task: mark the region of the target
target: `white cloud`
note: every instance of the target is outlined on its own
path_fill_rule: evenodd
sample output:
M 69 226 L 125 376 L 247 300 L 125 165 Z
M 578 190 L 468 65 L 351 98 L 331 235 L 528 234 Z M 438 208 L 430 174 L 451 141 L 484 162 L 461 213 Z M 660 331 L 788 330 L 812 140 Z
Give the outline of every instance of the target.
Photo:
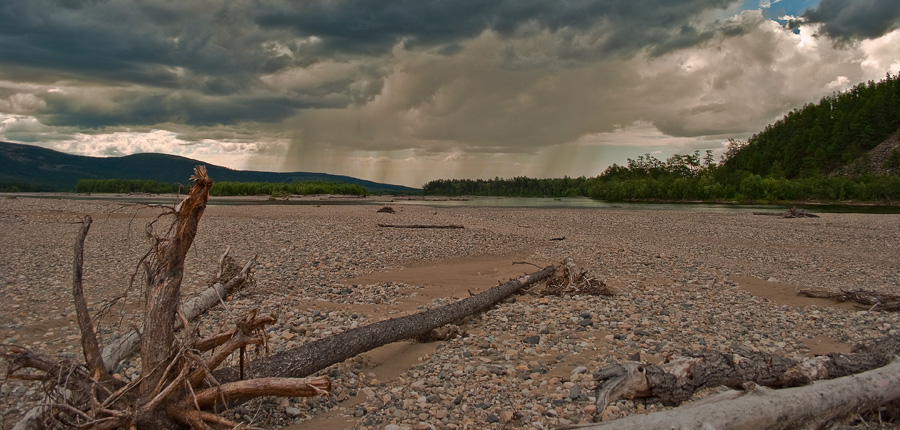
M 16 93 L 4 99 L 0 99 L 0 112 L 5 112 L 15 114 L 28 114 L 44 108 L 46 107 L 46 103 L 41 99 L 30 93 Z
M 860 48 L 865 55 L 865 59 L 861 63 L 863 68 L 870 74 L 881 74 L 878 78 L 882 78 L 884 74 L 889 72 L 895 75 L 900 73 L 900 29 L 891 32 L 879 38 L 867 40 L 860 42 Z

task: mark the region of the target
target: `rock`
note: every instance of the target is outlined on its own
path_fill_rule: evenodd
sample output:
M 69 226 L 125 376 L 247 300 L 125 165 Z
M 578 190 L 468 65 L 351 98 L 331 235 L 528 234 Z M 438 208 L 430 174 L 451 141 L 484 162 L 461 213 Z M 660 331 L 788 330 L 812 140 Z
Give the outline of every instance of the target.
M 582 389 L 580 385 L 574 385 L 574 386 L 570 388 L 569 392 L 568 397 L 573 400 L 579 398 L 582 394 Z
M 585 373 L 588 370 L 586 366 L 578 366 L 572 370 L 571 373 L 572 375 L 576 375 Z

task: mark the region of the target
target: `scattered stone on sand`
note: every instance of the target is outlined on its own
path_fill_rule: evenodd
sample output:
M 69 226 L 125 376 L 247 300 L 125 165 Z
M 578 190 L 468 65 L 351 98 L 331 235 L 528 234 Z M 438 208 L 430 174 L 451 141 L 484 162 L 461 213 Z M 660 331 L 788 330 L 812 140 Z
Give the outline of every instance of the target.
M 322 370 L 334 381 L 334 395 L 326 398 L 261 399 L 228 411 L 229 417 L 264 427 L 323 430 L 337 428 L 381 429 L 548 428 L 587 422 L 594 412 L 592 372 L 616 360 L 638 359 L 658 363 L 683 351 L 767 351 L 797 357 L 846 350 L 855 343 L 897 332 L 900 316 L 795 296 L 797 288 L 864 289 L 897 294 L 900 289 L 900 259 L 896 258 L 900 228 L 900 215 L 820 214 L 820 218 L 787 219 L 753 216 L 751 212 L 473 208 L 406 206 L 392 214 L 392 222 L 414 224 L 458 224 L 467 227 L 459 230 L 379 229 L 373 205 L 213 205 L 208 208 L 188 260 L 184 288 L 187 295 L 200 291 L 213 275 L 218 258 L 228 245 L 240 262 L 257 255 L 256 288 L 232 296 L 227 309 L 213 309 L 201 327 L 206 334 L 218 328 L 218 322 L 252 309 L 276 315 L 279 321 L 269 329 L 271 350 L 277 351 L 377 321 L 449 303 L 537 268 L 511 263 L 524 260 L 541 267 L 569 256 L 616 292 L 614 296 L 523 294 L 458 324 L 462 335 L 426 344 L 400 342 Z M 112 202 L 19 197 L 0 202 L 0 303 L 0 341 L 63 357 L 82 359 L 70 295 L 72 247 L 80 216 L 90 213 L 95 220 L 86 242 L 84 284 L 89 305 L 95 313 L 124 291 L 148 245 L 143 228 L 161 209 Z M 41 397 L 37 385 L 6 382 L 0 384 L 1 427 L 7 428 Z M 98 331 L 105 342 L 114 339 L 133 322 L 117 316 L 138 309 L 139 287 L 134 286 L 124 303 L 113 305 Z M 661 409 L 660 405 L 620 401 L 600 412 L 604 420 Z M 115 370 L 126 378 L 136 378 L 140 365 L 135 359 Z M 564 237 L 565 241 L 546 241 L 547 237 Z

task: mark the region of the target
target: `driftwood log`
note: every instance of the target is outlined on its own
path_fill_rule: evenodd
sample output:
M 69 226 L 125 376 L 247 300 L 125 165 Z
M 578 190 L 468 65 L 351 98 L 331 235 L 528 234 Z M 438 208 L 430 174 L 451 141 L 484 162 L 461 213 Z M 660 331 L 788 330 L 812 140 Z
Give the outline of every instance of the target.
M 778 216 L 782 218 L 819 218 L 819 216 L 815 214 L 809 212 L 803 209 L 798 209 L 795 207 L 794 207 L 782 212 L 752 212 L 753 215 L 772 216 Z
M 798 291 L 798 294 L 808 297 L 830 299 L 839 302 L 851 301 L 867 306 L 864 308 L 873 311 L 896 312 L 900 311 L 900 295 L 896 295 L 871 291 L 861 290 L 845 290 L 835 291 L 819 289 L 803 289 Z
M 550 277 L 556 270 L 555 266 L 551 265 L 538 271 L 504 283 L 478 294 L 441 307 L 406 316 L 385 320 L 307 343 L 295 348 L 287 350 L 250 362 L 247 371 L 250 377 L 304 377 L 324 368 L 380 346 L 404 339 L 417 337 L 435 329 L 486 309 L 523 288 Z M 213 375 L 220 382 L 228 382 L 237 380 L 239 376 L 237 368 L 228 368 L 215 371 Z
M 427 229 L 462 229 L 465 227 L 461 225 L 437 225 L 415 224 L 383 224 L 379 223 L 377 227 L 386 228 L 404 228 Z
M 676 406 L 689 399 L 696 392 L 702 389 L 723 386 L 741 390 L 749 384 L 774 388 L 799 387 L 814 381 L 837 378 L 858 374 L 889 365 L 900 352 L 900 336 L 894 335 L 868 344 L 855 347 L 850 354 L 833 353 L 799 361 L 773 354 L 763 353 L 747 353 L 743 354 L 710 352 L 691 353 L 661 365 L 629 362 L 608 366 L 595 374 L 595 379 L 600 383 L 597 390 L 595 419 L 610 404 L 620 399 L 644 399 L 670 406 Z M 869 409 L 880 405 L 883 398 L 900 399 L 900 391 L 894 394 L 889 391 L 900 388 L 900 380 L 880 387 L 884 391 L 878 396 L 855 401 L 855 405 L 868 405 Z M 770 428 L 795 428 L 790 426 Z M 849 402 L 843 396 L 841 402 Z M 711 428 L 733 428 L 727 426 Z
M 825 381 L 819 381 L 807 386 L 774 390 L 752 385 L 741 397 L 733 398 L 737 392 L 722 393 L 730 399 L 717 399 L 662 412 L 631 416 L 604 423 L 576 426 L 580 429 L 613 430 L 727 429 L 742 430 L 778 430 L 822 428 L 827 422 L 849 416 L 900 400 L 900 361 L 894 361 L 889 365 L 858 374 Z

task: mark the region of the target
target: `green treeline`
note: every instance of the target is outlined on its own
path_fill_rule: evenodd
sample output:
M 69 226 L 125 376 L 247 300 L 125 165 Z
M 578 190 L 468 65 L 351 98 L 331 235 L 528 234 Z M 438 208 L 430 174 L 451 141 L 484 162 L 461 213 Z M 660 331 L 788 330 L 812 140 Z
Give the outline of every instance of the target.
M 0 182 L 0 192 L 50 192 L 54 191 L 53 187 L 33 184 L 21 182 Z
M 209 193 L 214 196 L 243 196 L 260 195 L 283 196 L 295 194 L 301 195 L 318 194 L 363 195 L 368 194 L 367 190 L 360 185 L 334 182 L 322 182 L 318 181 L 304 182 L 297 182 L 288 183 L 254 182 L 215 182 Z
M 78 193 L 130 193 L 135 192 L 157 194 L 172 193 L 176 193 L 185 188 L 180 184 L 171 184 L 150 180 L 128 179 L 80 179 L 76 185 L 74 191 Z
M 436 180 L 423 185 L 424 194 L 535 197 L 561 197 L 582 196 L 611 201 L 643 200 L 678 201 L 715 201 L 780 202 L 808 200 L 894 202 L 900 200 L 900 175 L 876 176 L 865 169 L 855 169 L 855 176 L 835 176 L 834 172 L 846 165 L 860 166 L 870 150 L 900 129 L 900 77 L 888 75 L 884 81 L 860 84 L 846 92 L 823 98 L 817 105 L 810 104 L 795 110 L 744 142 L 731 140 L 721 163 L 716 163 L 711 151 L 674 156 L 662 161 L 649 154 L 628 160 L 625 166 L 614 164 L 596 178 L 533 179 L 525 178 L 482 180 Z M 900 169 L 900 149 L 896 149 L 881 165 L 895 173 Z
M 589 179 L 583 177 L 575 178 L 537 179 L 522 177 L 517 177 L 509 179 L 496 178 L 491 180 L 472 180 L 468 179 L 436 180 L 426 183 L 423 187 L 423 194 L 428 195 L 458 196 L 463 195 L 486 196 L 533 197 L 574 197 L 587 195 Z
M 366 195 L 368 191 L 361 186 L 343 183 L 314 181 L 314 182 L 274 183 L 264 182 L 215 182 L 209 193 L 214 196 L 245 196 L 260 195 L 283 196 L 294 194 L 306 195 L 315 194 Z M 84 193 L 130 193 L 135 192 L 156 194 L 185 192 L 188 188 L 179 184 L 170 184 L 149 180 L 125 179 L 82 179 L 76 184 L 75 192 Z
M 752 174 L 746 175 L 736 183 L 719 183 L 711 171 L 703 174 L 689 177 L 670 177 L 600 180 L 589 189 L 589 197 L 597 199 L 611 201 L 644 200 L 707 201 L 781 202 L 800 201 L 843 201 L 847 200 L 881 202 L 889 203 L 900 200 L 900 176 L 867 176 L 851 177 L 841 176 L 829 177 L 821 176 L 793 179 L 768 177 Z

